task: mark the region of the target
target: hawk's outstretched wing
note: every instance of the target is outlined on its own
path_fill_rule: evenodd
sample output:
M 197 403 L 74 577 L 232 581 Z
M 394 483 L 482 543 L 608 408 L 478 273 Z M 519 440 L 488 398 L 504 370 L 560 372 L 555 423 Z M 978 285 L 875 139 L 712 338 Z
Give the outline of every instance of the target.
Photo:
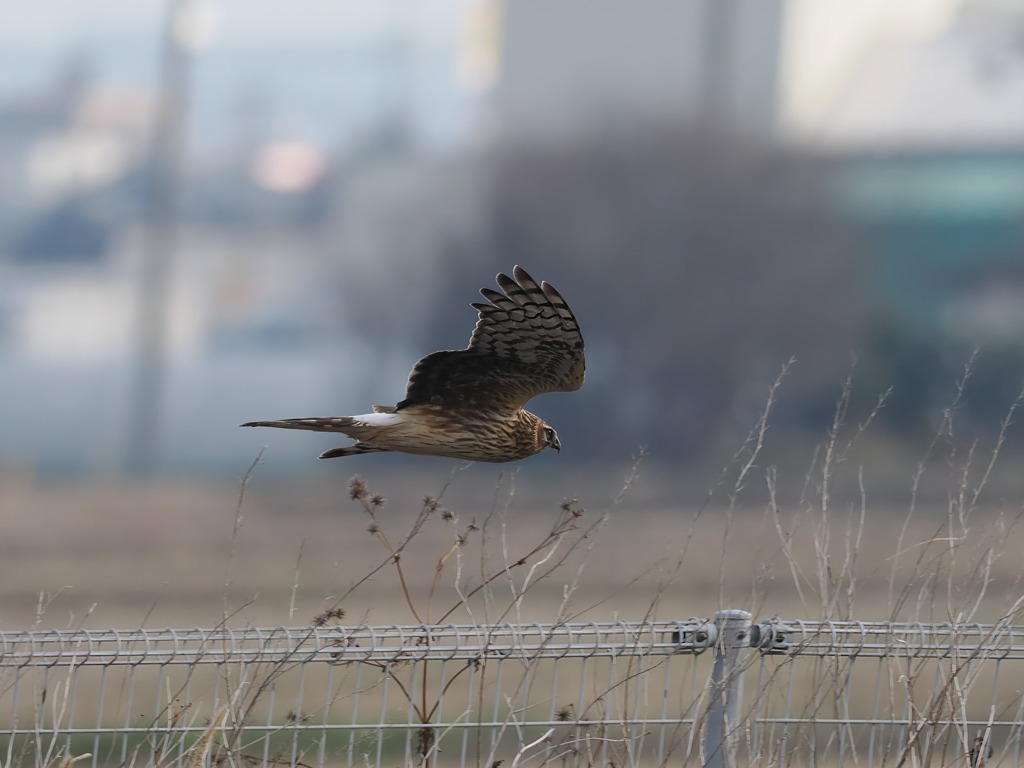
M 525 270 L 517 266 L 513 270 L 514 279 L 500 273 L 496 278 L 501 292 L 482 288 L 481 293 L 489 303 L 475 303 L 479 318 L 466 350 L 432 352 L 416 363 L 408 380 L 405 399 L 396 406 L 400 410 L 417 404 L 433 404 L 456 410 L 465 409 L 503 413 L 515 412 L 534 396 L 547 392 L 572 391 L 581 388 L 585 375 L 584 342 L 574 315 L 560 294 L 545 281 L 538 285 Z

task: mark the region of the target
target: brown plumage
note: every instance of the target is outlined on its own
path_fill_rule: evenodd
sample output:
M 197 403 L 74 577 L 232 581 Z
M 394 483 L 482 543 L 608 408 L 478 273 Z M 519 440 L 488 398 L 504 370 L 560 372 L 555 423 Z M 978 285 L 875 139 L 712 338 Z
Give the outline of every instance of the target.
M 502 291 L 480 290 L 487 303 L 473 303 L 480 314 L 467 349 L 431 353 L 417 362 L 410 373 L 404 399 L 395 406 L 374 406 L 370 415 L 251 422 L 240 425 L 341 432 L 358 441 L 353 445 L 329 450 L 320 455 L 320 459 L 384 451 L 443 456 L 473 461 L 504 462 L 525 458 L 549 447 L 561 449 L 556 432 L 542 420 L 522 407 L 539 393 L 579 390 L 585 375 L 584 342 L 576 319 L 561 295 L 550 284 L 535 282 L 526 271 L 516 265 L 512 278 L 498 273 L 496 280 Z

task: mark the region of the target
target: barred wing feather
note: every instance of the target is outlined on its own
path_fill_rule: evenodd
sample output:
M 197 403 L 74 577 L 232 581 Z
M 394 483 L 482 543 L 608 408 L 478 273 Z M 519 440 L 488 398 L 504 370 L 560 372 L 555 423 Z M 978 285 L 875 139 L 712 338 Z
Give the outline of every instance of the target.
M 405 399 L 397 406 L 399 410 L 415 405 L 432 404 L 454 409 L 470 409 L 500 413 L 513 413 L 535 396 L 547 392 L 578 390 L 582 385 L 585 373 L 584 343 L 576 318 L 561 295 L 545 281 L 539 284 L 524 270 L 516 265 L 512 278 L 500 273 L 496 279 L 501 292 L 482 288 L 481 293 L 488 303 L 475 303 L 479 318 L 466 350 L 432 352 L 416 363 L 408 380 Z

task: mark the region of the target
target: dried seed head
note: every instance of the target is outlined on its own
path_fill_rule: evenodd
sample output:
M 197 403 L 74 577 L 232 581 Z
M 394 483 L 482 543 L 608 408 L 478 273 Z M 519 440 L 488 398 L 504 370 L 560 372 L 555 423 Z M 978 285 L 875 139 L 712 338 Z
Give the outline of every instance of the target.
M 312 621 L 312 624 L 317 627 L 325 626 L 328 622 L 342 620 L 345 616 L 345 610 L 340 607 L 336 608 L 330 609 L 314 617 Z
M 579 501 L 574 498 L 563 501 L 560 505 L 560 508 L 564 513 L 568 513 L 575 518 L 581 517 L 585 512 L 583 508 L 579 506 Z
M 357 476 L 354 476 L 349 482 L 348 488 L 350 497 L 353 500 L 362 500 L 366 498 L 368 492 L 365 482 Z

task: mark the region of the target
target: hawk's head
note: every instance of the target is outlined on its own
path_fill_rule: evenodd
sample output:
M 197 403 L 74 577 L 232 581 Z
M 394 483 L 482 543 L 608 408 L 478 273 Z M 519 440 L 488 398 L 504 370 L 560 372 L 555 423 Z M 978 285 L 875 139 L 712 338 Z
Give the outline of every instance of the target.
M 539 453 L 550 447 L 559 452 L 561 446 L 556 431 L 539 417 L 529 411 L 521 410 L 513 426 L 514 434 L 514 440 L 517 446 L 518 458 L 522 458 Z
M 560 443 L 556 431 L 548 425 L 542 422 L 540 433 L 541 445 L 541 450 L 545 447 L 550 447 L 560 452 Z

